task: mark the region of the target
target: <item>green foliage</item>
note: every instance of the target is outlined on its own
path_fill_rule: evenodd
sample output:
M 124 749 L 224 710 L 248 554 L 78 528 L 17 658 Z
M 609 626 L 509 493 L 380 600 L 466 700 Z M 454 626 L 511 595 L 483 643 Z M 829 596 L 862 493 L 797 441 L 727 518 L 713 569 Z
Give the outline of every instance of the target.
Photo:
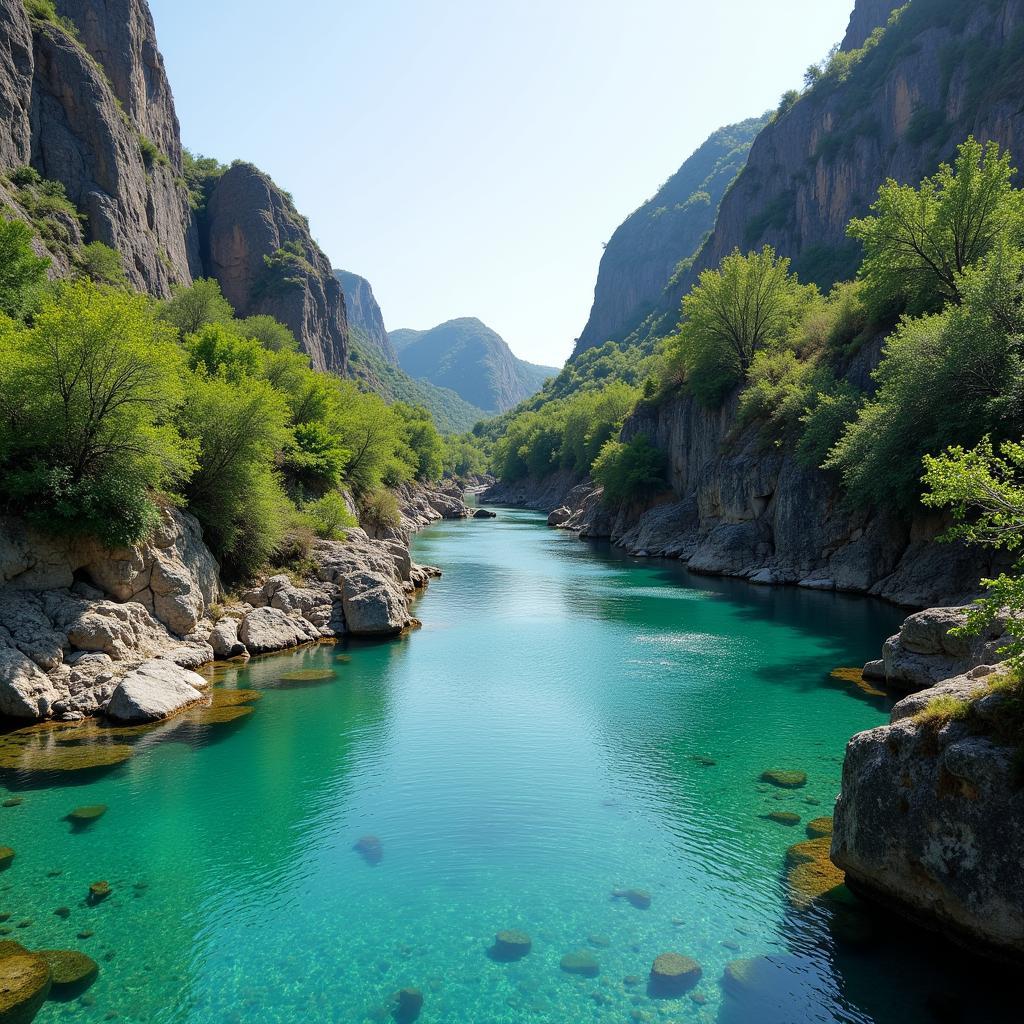
M 1022 421 L 1022 373 L 1017 339 L 1024 330 L 1024 253 L 1002 242 L 979 264 L 956 278 L 962 302 L 930 317 L 904 320 L 887 343 L 875 377 L 878 387 L 875 397 L 864 405 L 855 421 L 848 425 L 825 465 L 841 472 L 850 497 L 857 503 L 908 509 L 917 501 L 923 456 L 940 452 L 953 443 L 973 445 L 986 433 L 1003 438 Z
M 192 153 L 185 148 L 182 152 L 183 184 L 188 191 L 190 204 L 200 217 L 204 214 L 210 195 L 215 184 L 228 168 L 215 159 Z
M 443 438 L 442 466 L 445 475 L 460 478 L 483 475 L 487 469 L 487 457 L 483 441 L 471 433 L 460 436 L 449 435 Z
M 628 501 L 641 500 L 666 487 L 665 477 L 667 462 L 664 452 L 654 446 L 646 435 L 639 434 L 627 443 L 612 439 L 605 443 L 593 465 L 592 474 L 595 481 L 604 488 L 604 503 L 615 505 Z
M 878 312 L 893 306 L 905 308 L 914 314 L 939 311 L 944 303 L 961 301 L 959 278 L 965 270 L 987 254 L 1003 234 L 1017 245 L 1024 240 L 1024 199 L 1010 182 L 1015 173 L 1008 153 L 1000 153 L 997 143 L 982 144 L 970 138 L 959 147 L 954 167 L 942 164 L 937 174 L 925 180 L 918 189 L 889 180 L 881 187 L 870 217 L 851 221 L 848 233 L 864 244 L 865 257 L 861 272 L 869 305 Z
M 742 380 L 759 350 L 778 345 L 786 338 L 816 294 L 816 289 L 805 287 L 789 271 L 789 260 L 777 256 L 767 245 L 759 252 L 744 256 L 737 249 L 723 261 L 719 269 L 703 271 L 697 286 L 683 301 L 684 322 L 668 353 L 669 369 L 684 373 L 692 391 L 703 404 L 714 408 Z
M 155 492 L 178 486 L 195 467 L 195 450 L 169 422 L 184 397 L 184 364 L 172 332 L 153 318 L 146 299 L 118 290 L 101 289 L 85 281 L 61 286 L 42 302 L 30 329 L 9 321 L 2 328 L 0 360 L 0 477 L 3 500 L 45 528 L 56 532 L 93 534 L 111 545 L 140 540 L 156 521 Z
M 411 467 L 414 478 L 420 481 L 435 481 L 441 478 L 443 470 L 444 445 L 430 414 L 425 408 L 412 406 L 397 401 L 391 407 L 391 411 L 398 418 L 403 444 L 408 453 L 404 455 L 404 461 Z
M 40 286 L 45 282 L 50 261 L 36 256 L 31 244 L 32 232 L 22 221 L 9 221 L 0 217 L 0 313 L 10 317 L 21 317 L 34 307 L 38 299 Z
M 397 499 L 391 491 L 383 489 L 377 489 L 364 494 L 359 501 L 360 520 L 371 533 L 382 533 L 400 526 L 401 519 Z
M 305 505 L 302 510 L 303 514 L 311 524 L 314 531 L 318 537 L 328 540 L 341 541 L 345 539 L 347 529 L 358 525 L 341 494 L 336 491 L 329 491 L 318 499 Z
M 151 169 L 155 165 L 166 166 L 170 166 L 170 161 L 166 154 L 164 154 L 154 142 L 141 132 L 138 136 L 139 148 L 143 161 L 147 168 Z
M 298 343 L 290 329 L 269 315 L 254 315 L 237 322 L 237 328 L 244 337 L 258 341 L 263 348 L 271 352 L 298 352 Z
M 100 242 L 92 242 L 82 247 L 76 254 L 75 263 L 79 272 L 94 283 L 114 287 L 128 287 L 128 281 L 121 256 L 117 251 Z
M 14 197 L 45 244 L 52 249 L 58 249 L 70 256 L 78 242 L 83 218 L 73 203 L 68 199 L 64 185 L 59 182 L 43 178 L 33 168 L 25 166 L 10 172 L 8 179 L 11 184 Z
M 290 289 L 304 286 L 306 280 L 317 273 L 310 263 L 302 246 L 298 241 L 287 242 L 270 255 L 264 255 L 264 268 L 253 287 L 253 299 L 279 295 Z
M 234 309 L 223 296 L 218 282 L 213 279 L 197 279 L 191 286 L 175 286 L 172 298 L 162 303 L 159 308 L 159 317 L 176 327 L 181 337 L 198 332 L 203 327 L 212 324 L 227 324 L 234 318 Z
M 845 380 L 833 381 L 828 390 L 820 390 L 811 397 L 802 416 L 800 436 L 796 443 L 797 461 L 809 468 L 822 466 L 842 436 L 848 425 L 856 419 L 863 400 L 863 393 L 857 388 Z

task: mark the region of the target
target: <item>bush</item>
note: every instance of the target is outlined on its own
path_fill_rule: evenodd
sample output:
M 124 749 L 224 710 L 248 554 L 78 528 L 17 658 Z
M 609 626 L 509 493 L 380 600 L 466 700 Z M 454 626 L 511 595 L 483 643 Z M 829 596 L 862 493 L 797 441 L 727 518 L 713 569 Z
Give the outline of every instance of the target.
M 93 534 L 109 544 L 123 544 L 143 539 L 157 518 L 154 492 L 179 486 L 195 468 L 195 446 L 185 441 L 168 421 L 183 400 L 185 366 L 172 332 L 154 319 L 144 297 L 80 282 L 60 286 L 42 304 L 30 329 L 7 323 L 0 338 L 0 492 L 8 505 L 55 532 Z
M 595 481 L 603 487 L 605 504 L 616 504 L 643 499 L 665 488 L 666 458 L 664 452 L 653 446 L 645 435 L 639 434 L 627 443 L 612 439 L 605 444 L 593 466 L 592 474 Z
M 50 261 L 36 256 L 31 246 L 32 231 L 22 221 L 8 221 L 0 217 L 0 313 L 13 317 L 22 317 L 35 305 L 39 297 L 39 290 L 46 279 Z
M 401 518 L 396 496 L 388 490 L 378 489 L 362 496 L 359 506 L 360 521 L 371 533 L 382 532 L 400 526 Z
M 198 279 L 189 286 L 178 286 L 174 288 L 172 298 L 160 304 L 159 317 L 176 327 L 181 337 L 198 332 L 203 327 L 212 324 L 226 324 L 233 320 L 234 310 L 222 294 L 219 283 L 212 279 Z
M 330 491 L 315 501 L 305 505 L 303 510 L 317 536 L 324 539 L 338 541 L 346 539 L 346 529 L 358 525 L 341 494 L 336 491 Z
M 100 242 L 94 242 L 82 247 L 76 255 L 75 262 L 79 272 L 95 283 L 117 287 L 127 287 L 128 281 L 120 254 L 108 246 Z

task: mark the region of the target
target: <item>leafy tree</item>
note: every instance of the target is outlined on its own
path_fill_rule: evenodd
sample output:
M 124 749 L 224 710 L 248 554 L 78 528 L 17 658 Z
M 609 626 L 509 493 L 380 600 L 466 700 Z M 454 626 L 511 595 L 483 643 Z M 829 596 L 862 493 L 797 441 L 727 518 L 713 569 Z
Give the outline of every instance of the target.
M 198 332 L 203 327 L 212 324 L 227 324 L 233 320 L 234 310 L 222 294 L 219 283 L 213 279 L 198 279 L 189 286 L 177 286 L 173 291 L 172 298 L 161 304 L 159 314 L 161 318 L 177 328 L 181 337 Z
M 266 353 L 258 341 L 241 336 L 232 323 L 211 323 L 202 327 L 195 333 L 187 335 L 184 340 L 184 347 L 188 355 L 189 364 L 192 369 L 202 366 L 209 373 L 222 375 L 234 381 L 247 377 L 262 376 Z
M 44 300 L 30 329 L 7 322 L 0 334 L 0 487 L 5 500 L 48 528 L 61 532 L 92 534 L 113 545 L 141 540 L 157 520 L 153 492 L 180 486 L 195 468 L 195 449 L 167 422 L 184 398 L 185 366 L 172 330 L 155 320 L 145 297 L 80 282 L 60 286 Z
M 117 287 L 127 287 L 129 283 L 120 253 L 101 242 L 93 242 L 82 247 L 78 253 L 75 261 L 80 272 L 95 283 Z
M 329 540 L 345 540 L 346 529 L 358 525 L 341 494 L 336 491 L 329 491 L 318 499 L 305 505 L 302 511 L 311 524 L 317 536 Z
M 298 351 L 298 344 L 292 332 L 283 324 L 268 315 L 254 315 L 238 321 L 238 330 L 247 338 L 257 340 L 267 351 L 278 352 Z
M 646 435 L 639 434 L 627 443 L 612 439 L 605 444 L 593 466 L 592 476 L 604 489 L 603 501 L 607 504 L 614 504 L 646 498 L 666 486 L 665 476 L 667 467 L 665 453 L 654 446 Z
M 960 276 L 993 248 L 1001 234 L 1018 244 L 1024 236 L 1024 198 L 1011 184 L 1015 173 L 1009 152 L 1001 153 L 996 142 L 984 146 L 971 136 L 960 146 L 954 165 L 942 164 L 938 172 L 915 189 L 890 179 L 880 189 L 870 217 L 850 221 L 849 234 L 863 243 L 866 255 L 860 273 L 867 287 L 869 301 L 875 310 L 904 307 L 913 313 L 936 312 L 944 303 L 961 301 Z
M 296 425 L 292 431 L 293 440 L 282 456 L 282 470 L 290 480 L 317 493 L 323 492 L 325 488 L 337 487 L 342 481 L 345 468 L 351 453 L 340 445 L 339 440 L 322 421 L 311 421 Z
M 780 343 L 798 321 L 804 308 L 816 293 L 816 288 L 801 286 L 796 276 L 789 273 L 790 260 L 778 257 L 771 247 L 766 246 L 760 251 L 744 256 L 737 250 L 725 258 L 718 270 L 706 270 L 700 276 L 698 285 L 683 300 L 684 321 L 669 359 L 684 369 L 691 388 L 704 405 L 715 406 L 744 377 L 758 351 Z
M 1019 552 L 1024 541 L 1024 444 L 1006 441 L 997 449 L 988 436 L 972 449 L 955 446 L 936 456 L 926 456 L 924 462 L 925 505 L 952 508 L 955 525 L 946 535 L 946 539 L 957 539 L 999 550 Z M 1005 631 L 1011 639 L 1002 651 L 1017 671 L 1024 670 L 1024 558 L 1019 556 L 1013 572 L 982 580 L 987 595 L 972 606 L 960 633 L 972 634 L 980 632 L 998 620 L 1005 623 Z
M 442 476 L 444 447 L 440 436 L 429 413 L 423 408 L 397 402 L 390 407 L 400 422 L 404 443 L 409 452 L 407 459 L 412 468 L 415 479 L 422 481 L 436 481 Z
M 37 256 L 32 248 L 32 231 L 24 222 L 0 218 L 0 312 L 12 317 L 23 317 L 33 305 L 39 288 L 46 279 L 50 261 Z

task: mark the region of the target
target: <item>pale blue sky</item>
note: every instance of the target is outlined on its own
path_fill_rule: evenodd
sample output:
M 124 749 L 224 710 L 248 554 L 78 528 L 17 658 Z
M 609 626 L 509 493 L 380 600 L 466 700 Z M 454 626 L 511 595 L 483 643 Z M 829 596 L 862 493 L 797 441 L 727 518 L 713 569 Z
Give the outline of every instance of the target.
M 150 0 L 188 148 L 227 161 L 240 157 L 260 165 L 291 193 L 333 263 L 370 279 L 389 327 L 425 328 L 456 316 L 478 316 L 504 336 L 516 353 L 535 362 L 558 365 L 567 357 L 588 316 L 603 241 L 715 128 L 772 108 L 783 91 L 800 84 L 803 69 L 843 36 L 852 0 L 398 0 Z

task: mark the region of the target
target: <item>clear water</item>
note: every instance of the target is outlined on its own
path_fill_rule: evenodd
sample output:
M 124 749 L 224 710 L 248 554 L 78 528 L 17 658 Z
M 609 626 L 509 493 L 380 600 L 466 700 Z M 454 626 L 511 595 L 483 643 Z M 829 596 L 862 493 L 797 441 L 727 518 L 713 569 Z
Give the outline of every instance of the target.
M 231 725 L 161 730 L 138 739 L 132 759 L 114 769 L 72 777 L 7 771 L 0 776 L 0 796 L 20 795 L 21 805 L 0 809 L 0 842 L 16 849 L 14 864 L 0 876 L 0 904 L 13 938 L 31 947 L 81 947 L 101 963 L 101 976 L 82 999 L 47 1004 L 36 1020 L 238 1023 L 386 1020 L 389 994 L 408 985 L 423 990 L 425 1024 L 720 1021 L 733 1022 L 999 1020 L 992 988 L 972 966 L 888 925 L 849 951 L 833 934 L 828 911 L 795 912 L 786 899 L 783 852 L 804 833 L 764 819 L 769 810 L 792 809 L 806 819 L 830 813 L 848 736 L 886 720 L 888 705 L 828 676 L 833 667 L 863 664 L 900 620 L 896 610 L 864 600 L 691 577 L 676 565 L 635 560 L 546 529 L 537 515 L 504 510 L 497 521 L 440 524 L 415 539 L 415 557 L 446 570 L 417 606 L 424 628 L 397 642 L 317 648 L 261 660 L 223 675 L 226 685 L 265 690 L 253 713 Z M 704 970 L 697 998 L 650 999 L 642 983 L 656 954 L 671 949 L 699 959 Z M 750 998 L 725 994 L 719 981 L 728 960 L 771 954 L 777 967 Z M 485 955 L 497 929 L 527 930 L 534 950 L 516 964 L 495 963 Z M 597 978 L 572 977 L 558 968 L 561 956 L 587 947 L 601 964 Z M 770 791 L 757 777 L 772 767 L 807 771 L 804 790 Z M 110 808 L 91 828 L 75 832 L 62 818 L 75 806 L 99 803 Z M 321 685 L 280 686 L 281 675 L 301 668 L 330 668 L 335 676 Z M 366 833 L 380 838 L 383 860 L 371 866 L 351 847 Z M 648 889 L 652 906 L 644 911 L 610 895 L 621 886 Z M 114 894 L 96 907 L 83 904 L 87 886 L 108 879 Z

